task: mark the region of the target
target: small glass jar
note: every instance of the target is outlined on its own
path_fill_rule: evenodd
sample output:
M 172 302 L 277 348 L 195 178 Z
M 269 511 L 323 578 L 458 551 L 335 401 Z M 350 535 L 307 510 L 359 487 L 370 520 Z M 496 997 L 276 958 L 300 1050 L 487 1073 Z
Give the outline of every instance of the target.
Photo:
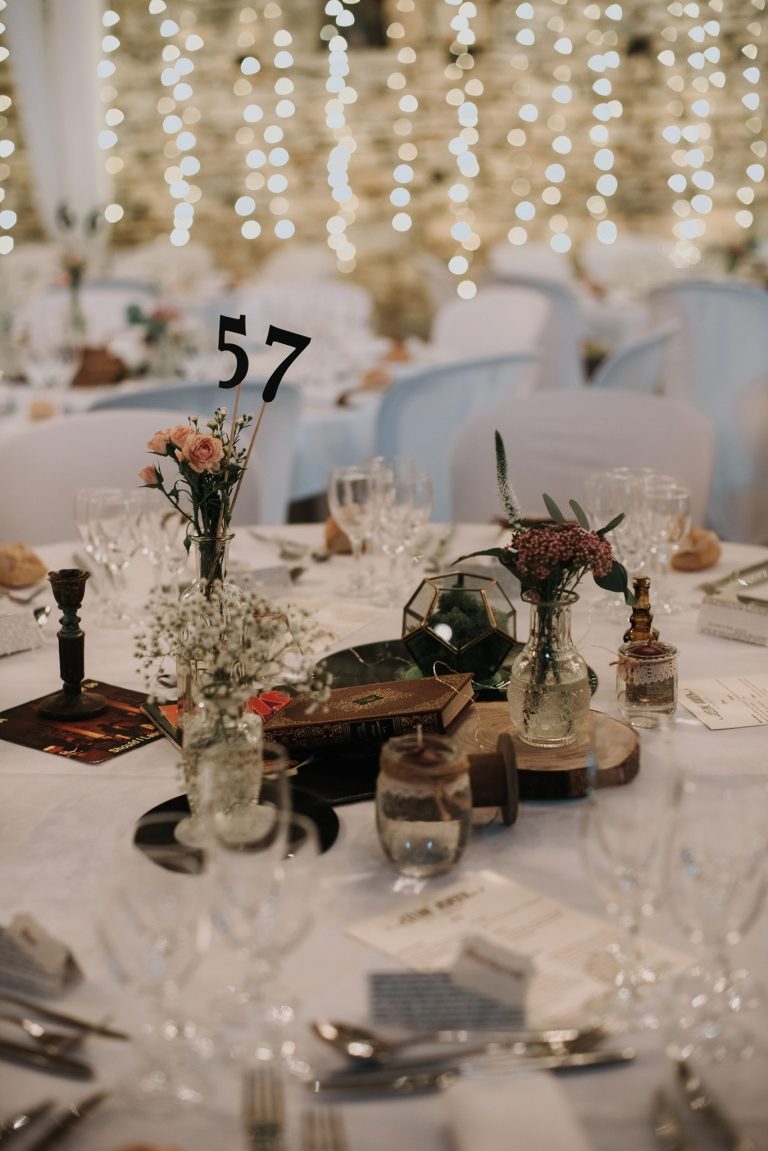
M 397 871 L 406 876 L 421 878 L 448 872 L 459 860 L 465 849 L 471 825 L 472 799 L 467 757 L 452 740 L 444 736 L 418 732 L 390 739 L 382 748 L 376 795 L 376 816 L 379 839 L 385 854 Z
M 617 695 L 619 708 L 625 719 L 635 727 L 648 728 L 656 726 L 660 717 L 673 714 L 677 704 L 677 650 L 675 646 L 656 640 L 640 640 L 621 644 L 617 668 Z

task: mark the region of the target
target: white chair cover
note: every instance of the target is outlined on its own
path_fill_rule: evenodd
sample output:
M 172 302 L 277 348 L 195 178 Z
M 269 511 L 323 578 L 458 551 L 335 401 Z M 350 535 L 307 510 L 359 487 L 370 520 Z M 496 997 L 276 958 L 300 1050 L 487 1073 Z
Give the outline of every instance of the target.
M 333 279 L 336 274 L 336 263 L 333 252 L 325 244 L 294 243 L 282 244 L 275 249 L 263 260 L 258 269 L 260 277 L 269 284 L 286 283 L 297 284 L 303 282 Z
M 222 311 L 230 315 L 246 314 L 248 338 L 262 346 L 270 324 L 306 335 L 320 343 L 330 339 L 341 342 L 345 340 L 354 341 L 360 333 L 369 334 L 374 304 L 369 293 L 359 285 L 336 280 L 323 280 L 320 286 L 318 282 L 264 283 L 253 283 L 240 286 L 222 300 Z
M 384 394 L 379 411 L 375 437 L 376 455 L 413 457 L 420 468 L 431 475 L 433 490 L 432 519 L 439 522 L 457 518 L 450 499 L 450 454 L 455 438 L 468 417 L 498 403 L 503 397 L 513 397 L 526 387 L 524 377 L 535 361 L 532 353 L 521 353 L 438 367 L 400 379 Z
M 268 406 L 236 507 L 234 523 L 281 524 L 287 520 L 301 415 L 302 397 L 300 390 L 288 381 L 280 383 L 277 398 Z M 140 409 L 147 411 L 172 408 L 186 415 L 198 415 L 203 425 L 218 406 L 233 411 L 234 391 L 219 388 L 217 384 L 189 384 L 181 383 L 108 396 L 94 403 L 91 411 L 114 412 Z M 238 413 L 257 416 L 262 406 L 262 384 L 248 382 L 241 385 Z M 247 430 L 243 443 L 249 443 Z
M 524 515 L 547 515 L 541 493 L 548 492 L 565 511 L 571 498 L 585 503 L 585 478 L 589 473 L 618 466 L 645 467 L 674 476 L 691 491 L 693 522 L 701 523 L 707 503 L 712 470 L 714 436 L 710 421 L 688 404 L 658 396 L 588 389 L 541 392 L 512 403 L 507 401 L 467 422 L 457 437 L 451 464 L 451 485 L 454 515 L 457 520 L 488 521 L 502 510 L 497 495 L 493 430 L 499 429 L 505 441 L 510 482 Z
M 622 232 L 610 246 L 597 240 L 587 240 L 580 247 L 578 260 L 582 270 L 587 279 L 605 291 L 627 291 L 629 286 L 636 295 L 641 295 L 656 285 L 667 282 L 675 277 L 677 271 L 671 261 L 674 244 L 654 237 L 633 233 Z
M 671 342 L 662 369 L 666 394 L 689 400 L 712 420 L 716 434 L 716 455 L 712 497 L 709 510 L 710 524 L 723 538 L 747 542 L 768 542 L 768 504 L 765 499 L 768 457 L 768 293 L 758 286 L 729 282 L 694 282 L 666 285 L 650 294 L 654 315 L 678 322 L 680 330 Z
M 25 428 L 4 443 L 0 458 L 0 487 L 5 493 L 13 492 L 13 498 L 5 498 L 0 505 L 0 543 L 19 541 L 31 546 L 78 539 L 73 507 L 75 492 L 84 487 L 110 486 L 141 489 L 139 470 L 155 458 L 146 453 L 146 444 L 156 429 L 175 425 L 186 418 L 182 411 L 170 409 L 158 411 L 114 411 L 60 416 Z
M 505 286 L 537 293 L 546 300 L 549 306 L 549 316 L 540 335 L 538 350 L 539 360 L 537 375 L 537 386 L 544 388 L 563 388 L 584 386 L 586 380 L 582 357 L 582 345 L 587 335 L 587 326 L 575 288 L 564 282 L 531 274 L 519 274 L 509 271 L 500 277 Z
M 649 333 L 623 345 L 601 363 L 589 382 L 592 387 L 628 390 L 650 394 L 662 391 L 661 378 L 662 363 L 665 352 L 678 328 L 674 322 L 670 322 Z
M 506 286 L 482 288 L 472 300 L 463 300 L 456 297 L 445 303 L 437 311 L 433 321 L 431 337 L 433 351 L 443 359 L 456 361 L 485 356 L 498 356 L 520 352 L 537 353 L 540 340 L 550 319 L 550 306 L 540 292 Z
M 574 280 L 573 267 L 567 255 L 557 253 L 547 245 L 529 241 L 523 245 L 512 245 L 508 241 L 492 245 L 488 253 L 489 268 L 496 278 L 503 280 L 509 277 L 515 280 L 528 277 L 568 284 Z

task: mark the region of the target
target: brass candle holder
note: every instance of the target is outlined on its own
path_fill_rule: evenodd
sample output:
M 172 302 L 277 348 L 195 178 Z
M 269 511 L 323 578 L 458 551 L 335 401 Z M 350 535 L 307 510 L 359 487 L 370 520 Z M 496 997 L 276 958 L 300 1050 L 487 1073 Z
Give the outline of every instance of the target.
M 108 706 L 107 698 L 97 693 L 83 692 L 82 687 L 84 676 L 84 633 L 80 627 L 78 611 L 83 601 L 85 585 L 90 573 L 79 569 L 62 569 L 47 573 L 56 602 L 62 613 L 60 621 L 61 627 L 58 633 L 60 674 L 64 689 L 44 698 L 38 706 L 39 713 L 46 718 L 72 720 L 89 718 L 104 712 Z

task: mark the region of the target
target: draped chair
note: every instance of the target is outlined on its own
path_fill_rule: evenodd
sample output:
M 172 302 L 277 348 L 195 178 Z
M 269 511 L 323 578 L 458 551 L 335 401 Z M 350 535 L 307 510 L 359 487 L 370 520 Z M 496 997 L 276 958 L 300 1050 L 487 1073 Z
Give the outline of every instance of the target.
M 529 352 L 518 353 L 435 367 L 420 373 L 401 378 L 383 395 L 375 429 L 375 454 L 386 456 L 410 456 L 431 476 L 433 489 L 432 520 L 449 521 L 452 517 L 450 493 L 450 458 L 452 446 L 465 421 L 477 412 L 526 390 L 525 378 L 535 364 L 535 355 Z
M 598 389 L 614 389 L 629 390 L 649 394 L 661 392 L 661 376 L 663 359 L 670 343 L 678 329 L 677 323 L 670 322 L 624 344 L 602 362 L 589 381 L 591 387 Z
M 457 436 L 450 465 L 450 477 L 454 516 L 457 520 L 489 521 L 501 511 L 495 483 L 494 429 L 499 429 L 505 440 L 510 481 L 524 515 L 546 515 L 541 493 L 547 492 L 565 509 L 569 498 L 585 503 L 585 478 L 589 473 L 619 466 L 646 467 L 674 476 L 690 490 L 693 523 L 701 524 L 707 504 L 712 473 L 714 434 L 709 419 L 686 402 L 641 393 L 587 388 L 580 390 L 540 391 L 513 403 L 505 402 L 482 412 L 466 423 Z

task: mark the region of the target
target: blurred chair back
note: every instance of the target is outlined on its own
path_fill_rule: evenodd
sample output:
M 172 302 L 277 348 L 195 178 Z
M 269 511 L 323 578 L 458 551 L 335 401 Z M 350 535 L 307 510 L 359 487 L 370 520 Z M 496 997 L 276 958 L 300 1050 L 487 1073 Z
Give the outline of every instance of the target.
M 518 282 L 522 278 L 540 279 L 566 284 L 574 282 L 574 270 L 568 255 L 555 252 L 549 245 L 530 241 L 522 245 L 513 245 L 505 241 L 491 246 L 488 255 L 489 268 L 493 276 L 502 281 L 508 278 Z
M 629 390 L 649 394 L 661 392 L 662 363 L 667 349 L 678 328 L 676 323 L 670 322 L 636 339 L 626 343 L 611 354 L 600 364 L 589 382 L 591 387 L 598 388 Z
M 82 310 L 85 317 L 87 342 L 91 345 L 100 345 L 108 342 L 128 327 L 127 311 L 131 305 L 138 305 L 144 313 L 151 312 L 157 301 L 157 292 L 149 281 L 135 279 L 86 280 L 79 293 Z M 35 331 L 63 329 L 70 301 L 69 289 L 64 286 L 54 286 L 47 289 L 28 303 L 17 315 L 15 325 L 19 333 L 28 332 L 33 339 Z
M 650 293 L 654 315 L 677 321 L 680 329 L 670 344 L 662 367 L 664 390 L 668 395 L 687 399 L 712 420 L 716 434 L 716 454 L 709 524 L 724 538 L 755 543 L 768 542 L 768 504 L 764 498 L 768 476 L 768 291 L 753 284 L 703 281 L 667 284 Z
M 353 340 L 361 333 L 369 333 L 373 312 L 373 299 L 361 285 L 330 279 L 324 281 L 263 283 L 257 282 L 242 285 L 221 301 L 221 310 L 230 315 L 246 314 L 249 340 L 262 346 L 271 323 L 320 341 L 335 340 Z
M 569 498 L 585 503 L 585 478 L 589 473 L 620 466 L 634 468 L 647 467 L 674 476 L 691 491 L 693 523 L 701 524 L 708 500 L 712 470 L 714 437 L 710 421 L 690 405 L 666 397 L 590 389 L 537 392 L 512 404 L 505 402 L 491 411 L 483 411 L 464 426 L 457 437 L 451 464 L 451 484 L 455 519 L 487 522 L 502 511 L 496 488 L 494 430 L 499 429 L 505 441 L 510 482 L 524 515 L 547 515 L 541 493 L 548 492 L 565 511 Z
M 540 388 L 558 388 L 581 387 L 587 382 L 582 355 L 582 346 L 587 334 L 587 326 L 577 295 L 567 282 L 532 274 L 508 272 L 496 274 L 505 286 L 537 294 L 548 303 L 548 318 L 540 334 L 538 345 L 539 360 L 536 386 Z
M 185 421 L 184 411 L 169 410 L 88 412 L 56 417 L 25 428 L 3 444 L 0 454 L 0 489 L 14 496 L 5 498 L 0 506 L 0 543 L 21 541 L 31 546 L 79 539 L 74 516 L 74 496 L 80 488 L 106 486 L 141 489 L 139 470 L 153 460 L 161 460 L 147 453 L 146 445 L 155 430 Z
M 520 393 L 517 389 L 525 389 L 525 378 L 535 364 L 535 355 L 522 352 L 514 355 L 501 356 L 437 367 L 401 378 L 383 395 L 375 429 L 375 454 L 386 456 L 412 456 L 420 468 L 431 475 L 433 490 L 432 520 L 449 521 L 452 517 L 450 490 L 450 456 L 453 443 L 466 419 L 475 413 Z
M 550 308 L 546 299 L 538 292 L 523 288 L 493 286 L 480 290 L 473 299 L 463 300 L 455 297 L 438 308 L 433 321 L 431 339 L 435 351 L 445 360 L 457 361 L 522 352 L 537 355 L 539 342 L 550 319 Z
M 282 381 L 276 399 L 268 406 L 236 507 L 234 523 L 280 524 L 286 521 L 290 497 L 302 401 L 301 392 L 295 385 Z M 234 398 L 233 391 L 219 388 L 217 384 L 181 384 L 119 393 L 105 397 L 94 404 L 92 410 L 142 409 L 147 410 L 172 407 L 189 415 L 197 415 L 204 424 L 218 407 L 227 407 L 231 414 Z M 239 414 L 251 414 L 257 417 L 262 406 L 263 383 L 245 382 L 240 389 Z M 250 436 L 247 429 L 242 441 L 247 445 Z

